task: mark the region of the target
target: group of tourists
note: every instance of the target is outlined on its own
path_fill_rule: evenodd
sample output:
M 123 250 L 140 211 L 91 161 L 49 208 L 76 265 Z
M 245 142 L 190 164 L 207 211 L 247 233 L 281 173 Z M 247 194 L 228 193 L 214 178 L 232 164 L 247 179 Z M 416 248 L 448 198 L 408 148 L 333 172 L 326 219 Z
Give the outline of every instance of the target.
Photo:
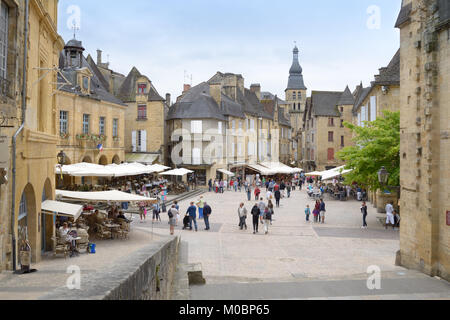
M 264 233 L 267 235 L 269 232 L 269 227 L 272 223 L 273 219 L 272 218 L 275 213 L 274 210 L 274 205 L 270 199 L 266 205 L 263 198 L 260 198 L 258 202 L 254 205 L 250 212 L 252 218 L 253 234 L 259 233 L 259 225 L 260 223 L 264 225 Z M 241 203 L 238 209 L 239 225 L 240 230 L 247 230 L 247 225 L 246 221 L 248 216 L 249 211 L 246 208 L 244 203 Z
M 311 209 L 309 205 L 307 205 L 305 211 L 306 221 L 310 223 L 310 219 L 311 213 L 313 213 L 312 214 L 314 218 L 314 223 L 319 223 L 323 224 L 325 223 L 326 205 L 323 199 L 319 199 L 321 200 L 316 200 L 314 208 L 312 212 L 311 212 Z
M 210 205 L 206 201 L 205 203 L 204 199 L 202 195 L 197 202 L 191 202 L 184 216 L 183 221 L 183 230 L 189 230 L 193 231 L 198 232 L 197 215 L 198 210 L 198 218 L 204 221 L 205 225 L 205 231 L 209 231 L 210 227 L 209 218 L 212 213 L 212 209 Z M 170 228 L 170 234 L 173 235 L 175 226 L 177 226 L 180 218 L 180 208 L 176 200 L 168 211 L 169 222 Z

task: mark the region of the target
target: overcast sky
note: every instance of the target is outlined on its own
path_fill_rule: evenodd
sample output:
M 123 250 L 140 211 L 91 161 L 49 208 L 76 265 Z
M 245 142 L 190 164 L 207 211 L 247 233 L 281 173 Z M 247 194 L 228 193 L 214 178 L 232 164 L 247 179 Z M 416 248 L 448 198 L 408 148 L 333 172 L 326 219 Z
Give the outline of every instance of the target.
M 160 94 L 171 93 L 174 98 L 181 94 L 184 82 L 190 83 L 190 79 L 185 81 L 185 71 L 193 77 L 193 85 L 209 80 L 217 71 L 243 74 L 247 88 L 253 83 L 260 83 L 263 91 L 269 91 L 284 98 L 292 59 L 292 51 L 295 40 L 300 50 L 300 61 L 306 86 L 310 90 L 344 90 L 347 84 L 353 90 L 360 81 L 367 87 L 380 67 L 386 66 L 399 48 L 399 32 L 394 26 L 401 4 L 401 0 L 279 0 L 275 1 L 239 0 L 147 0 L 112 1 L 107 0 L 59 0 L 59 12 L 58 31 L 66 42 L 73 38 L 73 31 L 68 27 L 78 20 L 79 28 L 76 38 L 83 41 L 86 56 L 90 53 L 96 61 L 96 49 L 103 50 L 103 59 L 110 61 L 110 68 L 125 75 L 135 66 L 144 74 L 149 77 Z M 77 12 L 73 6 L 79 7 L 79 20 Z

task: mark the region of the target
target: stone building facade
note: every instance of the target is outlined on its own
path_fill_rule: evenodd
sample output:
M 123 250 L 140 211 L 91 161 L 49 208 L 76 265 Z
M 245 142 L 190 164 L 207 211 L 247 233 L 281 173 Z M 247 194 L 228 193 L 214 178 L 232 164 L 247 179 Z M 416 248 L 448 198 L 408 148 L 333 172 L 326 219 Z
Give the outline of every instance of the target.
M 450 199 L 449 195 L 450 185 L 450 115 L 449 110 L 450 88 L 450 4 L 447 0 L 404 0 L 396 25 L 400 30 L 400 76 L 401 80 L 400 97 L 401 125 L 401 195 L 400 206 L 402 214 L 402 223 L 400 233 L 400 248 L 398 262 L 405 267 L 416 269 L 433 276 L 439 276 L 450 281 Z
M 400 49 L 394 56 L 388 66 L 380 69 L 379 75 L 375 75 L 375 79 L 369 88 L 362 88 L 362 85 L 358 87 L 355 94 L 356 96 L 356 101 L 353 110 L 353 124 L 355 125 L 362 126 L 364 121 L 373 121 L 382 116 L 384 110 L 393 111 L 400 111 Z
M 319 171 L 328 170 L 345 164 L 337 157 L 337 153 L 347 146 L 352 145 L 352 134 L 350 130 L 344 126 L 344 122 L 352 122 L 352 112 L 355 100 L 353 95 L 348 87 L 342 92 L 320 91 L 313 91 L 311 99 L 307 101 L 306 108 L 304 115 L 303 132 L 305 136 L 303 162 L 303 169 L 306 171 Z
M 124 81 L 117 95 L 119 99 L 127 104 L 127 108 L 125 118 L 125 142 L 126 158 L 127 162 L 138 162 L 146 164 L 152 164 L 155 162 L 164 163 L 165 159 L 164 155 L 166 142 L 165 125 L 166 112 L 167 114 L 165 99 L 160 96 L 151 81 L 147 76 L 141 74 L 136 67 L 133 67 Z
M 81 41 L 72 39 L 65 46 L 60 55 L 59 64 L 61 72 L 58 76 L 58 81 L 61 85 L 55 95 L 57 119 L 55 124 L 59 137 L 56 152 L 63 150 L 66 155 L 66 164 L 71 164 L 83 162 L 105 165 L 114 163 L 119 164 L 125 160 L 124 144 L 125 118 L 126 105 L 109 92 L 103 85 L 104 79 L 95 64 L 91 64 L 83 55 L 84 49 Z M 89 182 L 91 178 L 83 179 L 76 178 L 75 184 Z
M 57 0 L 30 0 L 28 7 L 28 22 L 29 31 L 27 39 L 28 49 L 26 60 L 26 78 L 25 105 L 22 105 L 22 83 L 25 31 L 24 24 L 27 1 L 1 0 L 2 21 L 8 26 L 8 38 L 3 52 L 7 52 L 7 64 L 5 72 L 1 74 L 2 88 L 1 113 L 6 115 L 8 128 L 0 128 L 2 136 L 6 136 L 10 157 L 7 171 L 9 184 L 0 186 L 0 270 L 12 269 L 15 265 L 18 269 L 18 248 L 24 239 L 28 240 L 31 246 L 32 262 L 41 260 L 41 252 L 45 250 L 46 226 L 48 222 L 40 210 L 43 200 L 54 198 L 57 135 L 56 120 L 56 100 L 54 95 L 56 78 L 54 67 L 58 65 L 59 52 L 64 48 L 64 42 L 57 32 Z M 17 133 L 15 189 L 13 185 L 13 166 L 12 137 Z M 8 80 L 9 86 L 4 87 L 4 79 Z M 24 120 L 24 129 L 19 130 L 18 130 Z M 13 263 L 14 251 L 17 263 Z M 22 114 L 20 107 L 24 107 L 25 112 Z M 2 25 L 1 33 L 5 30 Z M 2 126 L 6 123 L 2 121 Z

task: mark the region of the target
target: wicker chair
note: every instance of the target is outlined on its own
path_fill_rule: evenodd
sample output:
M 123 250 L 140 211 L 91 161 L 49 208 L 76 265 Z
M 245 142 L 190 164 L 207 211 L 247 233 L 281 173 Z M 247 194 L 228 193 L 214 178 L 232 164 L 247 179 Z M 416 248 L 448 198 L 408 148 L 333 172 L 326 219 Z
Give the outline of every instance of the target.
M 121 226 L 120 230 L 122 234 L 122 238 L 127 239 L 129 238 L 130 227 L 130 223 L 122 220 L 119 223 Z
M 107 230 L 108 229 L 104 226 L 100 224 L 96 224 L 96 230 L 97 230 L 96 234 L 98 238 L 103 239 L 107 239 L 111 238 L 111 231 Z
M 53 242 L 53 246 L 54 250 L 53 250 L 55 258 L 58 254 L 63 254 L 65 259 L 67 259 L 67 257 L 70 253 L 71 252 L 69 243 L 61 238 L 62 237 L 56 236 L 58 237 L 52 237 Z

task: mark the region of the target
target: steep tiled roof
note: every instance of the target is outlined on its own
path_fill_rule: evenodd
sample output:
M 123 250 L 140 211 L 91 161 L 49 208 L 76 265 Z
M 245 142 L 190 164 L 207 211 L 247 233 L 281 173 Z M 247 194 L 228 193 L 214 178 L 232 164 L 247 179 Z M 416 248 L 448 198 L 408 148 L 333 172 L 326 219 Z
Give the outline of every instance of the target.
M 383 68 L 380 69 L 380 74 L 375 76 L 375 81 L 371 84 L 374 85 L 400 85 L 400 49 L 399 49 L 394 56 L 387 67 Z
M 315 116 L 324 116 L 339 117 L 340 113 L 337 107 L 339 100 L 344 92 L 319 91 L 313 91 L 311 97 L 311 101 L 312 111 Z
M 412 3 L 410 3 L 402 7 L 396 22 L 395 27 L 398 28 L 404 23 L 409 21 L 412 9 Z
M 122 101 L 111 94 L 109 92 L 103 85 L 102 82 L 98 76 L 96 71 L 88 62 L 83 55 L 80 67 L 89 69 L 92 74 L 90 85 L 91 92 L 87 95 L 83 94 L 80 89 L 80 84 L 77 83 L 77 69 L 73 68 L 65 68 L 65 56 L 61 52 L 59 61 L 60 65 L 61 72 L 67 80 L 71 81 L 71 85 L 65 85 L 60 88 L 61 92 L 62 91 L 73 93 L 81 96 L 85 96 L 92 99 L 104 101 L 120 105 L 125 105 Z M 58 82 L 61 83 L 66 82 L 58 73 Z
M 136 101 L 136 83 L 138 78 L 142 76 L 140 72 L 138 71 L 136 67 L 133 67 L 132 69 L 127 76 L 122 85 L 120 89 L 119 88 L 118 98 L 125 102 L 131 102 Z
M 106 80 L 103 75 L 98 68 L 96 64 L 92 58 L 90 54 L 89 54 L 86 59 L 93 72 L 97 77 L 100 81 L 105 89 L 109 91 L 110 87 L 109 84 Z
M 208 83 L 204 82 L 192 88 L 176 103 L 169 109 L 167 120 L 184 119 L 214 119 L 222 121 L 226 121 L 226 119 L 215 100 L 211 97 Z
M 355 101 L 354 97 L 350 90 L 348 86 L 347 86 L 345 90 L 341 96 L 337 104 L 338 105 L 353 105 Z

